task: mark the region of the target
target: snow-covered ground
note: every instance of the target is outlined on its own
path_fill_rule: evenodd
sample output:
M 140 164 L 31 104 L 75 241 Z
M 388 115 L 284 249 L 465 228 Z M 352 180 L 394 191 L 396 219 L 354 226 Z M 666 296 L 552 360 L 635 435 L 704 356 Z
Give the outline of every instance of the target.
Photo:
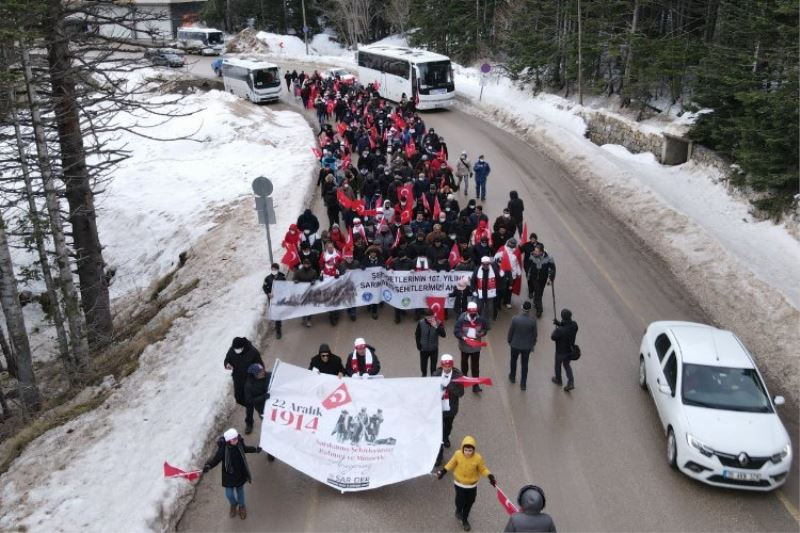
M 117 296 L 141 290 L 172 267 L 181 251 L 189 250 L 189 260 L 177 273 L 168 292 L 199 279 L 198 288 L 164 308 L 156 320 L 186 313 L 175 321 L 165 340 L 147 348 L 141 357 L 139 369 L 120 384 L 103 406 L 49 432 L 31 443 L 3 476 L 0 486 L 0 530 L 23 528 L 33 531 L 144 531 L 171 527 L 180 503 L 189 500 L 193 490 L 185 481 L 163 479 L 161 461 L 187 467 L 201 464 L 208 436 L 218 429 L 230 406 L 230 378 L 220 363 L 234 335 L 256 339 L 264 325 L 265 308 L 260 286 L 269 264 L 263 227 L 257 225 L 250 185 L 253 178 L 264 173 L 275 185 L 276 228 L 286 228 L 310 197 L 314 159 L 309 147 L 315 144 L 313 133 L 299 114 L 251 105 L 223 92 L 213 91 L 184 98 L 182 105 L 199 113 L 172 121 L 158 132 L 163 136 L 191 133 L 202 142 L 159 143 L 125 136 L 133 152 L 100 202 L 99 225 L 109 262 L 119 267 L 114 292 Z

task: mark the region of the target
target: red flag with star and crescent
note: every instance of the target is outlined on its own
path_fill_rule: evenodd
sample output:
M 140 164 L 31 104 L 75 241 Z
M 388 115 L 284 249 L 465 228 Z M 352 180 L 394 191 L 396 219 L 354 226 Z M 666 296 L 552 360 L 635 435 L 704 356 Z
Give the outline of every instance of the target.
M 427 307 L 431 310 L 439 321 L 444 321 L 445 317 L 445 296 L 426 296 L 426 303 Z
M 163 465 L 164 474 L 165 478 L 174 478 L 181 477 L 189 481 L 193 481 L 199 478 L 203 470 L 185 471 L 171 465 L 165 461 Z
M 499 487 L 495 487 L 496 489 L 496 495 L 499 502 L 504 508 L 505 512 L 509 515 L 511 515 L 519 511 L 519 510 L 508 498 L 504 493 Z
M 450 265 L 451 269 L 455 268 L 455 266 L 459 264 L 461 260 L 461 255 L 457 243 L 454 243 L 449 254 L 448 260 Z
M 286 265 L 292 271 L 300 262 L 299 255 L 295 244 L 288 244 L 286 252 L 281 260 L 281 263 Z
M 527 222 L 523 223 L 522 233 L 520 236 L 520 245 L 523 245 L 529 243 Z
M 322 406 L 328 410 L 337 408 L 352 401 L 350 394 L 345 383 L 342 383 L 322 401 Z

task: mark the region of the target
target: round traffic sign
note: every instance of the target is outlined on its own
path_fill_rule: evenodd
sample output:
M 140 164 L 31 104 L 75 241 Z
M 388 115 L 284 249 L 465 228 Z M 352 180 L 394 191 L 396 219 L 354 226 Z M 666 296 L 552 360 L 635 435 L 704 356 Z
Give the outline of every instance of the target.
M 304 26 L 302 29 L 303 33 L 308 33 L 310 29 L 308 26 Z
M 271 181 L 266 177 L 260 176 L 253 180 L 252 184 L 252 188 L 254 192 L 257 196 L 262 196 L 266 197 L 270 196 L 273 191 L 273 185 Z
M 491 66 L 489 63 L 485 63 L 481 65 L 480 69 L 482 73 L 489 73 L 491 70 Z

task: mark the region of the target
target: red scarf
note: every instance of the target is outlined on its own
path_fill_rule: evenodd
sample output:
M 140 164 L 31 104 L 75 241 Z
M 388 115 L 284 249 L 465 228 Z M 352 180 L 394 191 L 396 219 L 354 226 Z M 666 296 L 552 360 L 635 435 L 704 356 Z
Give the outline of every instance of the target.
M 364 359 L 365 363 L 366 373 L 369 374 L 373 366 L 373 356 L 368 346 L 365 350 Z M 358 355 L 355 349 L 352 355 L 351 366 L 353 373 L 357 374 L 361 373 L 359 369 L 358 360 Z

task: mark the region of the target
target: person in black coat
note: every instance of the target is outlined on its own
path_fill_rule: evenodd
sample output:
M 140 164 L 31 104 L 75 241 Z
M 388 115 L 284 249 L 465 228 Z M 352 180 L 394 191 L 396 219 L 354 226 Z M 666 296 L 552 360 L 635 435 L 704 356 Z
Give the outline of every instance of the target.
M 511 216 L 511 218 L 515 223 L 518 234 L 522 237 L 524 204 L 522 200 L 519 197 L 517 191 L 509 191 L 510 198 L 507 207 Z
M 443 458 L 443 449 L 451 446 L 449 438 L 452 430 L 453 424 L 459 408 L 459 398 L 464 395 L 464 388 L 463 384 L 453 381 L 464 376 L 458 368 L 454 368 L 454 360 L 452 355 L 444 353 L 441 357 L 441 366 L 432 373 L 432 377 L 437 377 L 441 378 L 443 426 L 443 441 L 436 461 L 435 466 L 440 466 Z
M 217 441 L 217 449 L 215 453 L 204 465 L 203 470 L 205 474 L 221 462 L 223 463 L 222 474 L 222 485 L 225 489 L 225 493 L 230 503 L 230 517 L 236 516 L 237 510 L 241 519 L 246 519 L 246 511 L 244 489 L 244 484 L 251 481 L 251 476 L 245 453 L 260 453 L 261 447 L 246 446 L 243 438 L 236 429 L 230 428 Z
M 268 303 L 271 302 L 272 296 L 272 289 L 274 281 L 282 281 L 286 280 L 286 276 L 280 271 L 280 265 L 274 262 L 271 266 L 271 273 L 266 276 L 262 285 L 262 289 L 268 298 Z M 282 335 L 282 321 L 276 320 L 274 324 L 277 339 L 281 339 Z
M 297 226 L 300 231 L 303 231 L 307 229 L 313 234 L 316 234 L 320 228 L 320 224 L 318 218 L 312 213 L 311 209 L 307 209 L 297 218 Z
M 231 375 L 233 380 L 235 401 L 246 408 L 246 415 L 245 422 L 246 426 L 245 433 L 248 434 L 252 432 L 253 422 L 253 406 L 248 404 L 245 399 L 244 388 L 247 377 L 247 369 L 254 363 L 259 363 L 263 368 L 264 364 L 259 352 L 252 344 L 249 340 L 243 337 L 235 337 L 232 342 L 231 346 L 227 352 L 224 361 L 224 368 L 232 371 Z
M 574 378 L 570 363 L 572 359 L 574 345 L 578 329 L 578 325 L 572 318 L 572 312 L 568 309 L 562 309 L 561 314 L 562 321 L 554 319 L 553 323 L 557 326 L 551 336 L 551 340 L 555 341 L 555 374 L 550 380 L 557 385 L 562 385 L 561 374 L 561 367 L 563 366 L 566 372 L 568 382 L 564 389 L 567 392 L 574 389 Z
M 554 533 L 557 531 L 553 521 L 550 515 L 541 512 L 545 506 L 545 496 L 544 492 L 541 488 L 534 485 L 527 485 L 520 490 L 517 500 L 518 505 L 521 510 L 511 515 L 503 532 L 550 532 Z
M 332 353 L 328 344 L 322 343 L 320 346 L 317 354 L 313 356 L 309 364 L 308 370 L 316 370 L 320 373 L 334 375 L 341 377 L 344 375 L 345 371 L 341 358 L 337 355 Z
M 375 375 L 380 374 L 380 362 L 377 357 L 375 348 L 367 344 L 363 338 L 357 338 L 354 343 L 354 351 L 349 354 L 345 363 L 345 372 L 350 377 L 354 376 L 359 377 L 366 375 Z
M 428 372 L 427 369 L 429 365 L 431 376 L 434 373 L 438 356 L 438 339 L 446 337 L 446 332 L 443 323 L 439 322 L 431 309 L 425 308 L 424 313 L 425 317 L 418 322 L 415 332 L 416 345 L 420 356 L 420 366 L 422 377 L 426 377 Z
M 255 363 L 248 368 L 248 373 L 247 380 L 245 384 L 245 398 L 248 404 L 253 406 L 255 410 L 263 421 L 265 403 L 270 397 L 268 390 L 271 378 L 271 372 L 267 372 L 262 365 Z M 271 454 L 267 454 L 267 460 L 271 462 L 275 459 Z

